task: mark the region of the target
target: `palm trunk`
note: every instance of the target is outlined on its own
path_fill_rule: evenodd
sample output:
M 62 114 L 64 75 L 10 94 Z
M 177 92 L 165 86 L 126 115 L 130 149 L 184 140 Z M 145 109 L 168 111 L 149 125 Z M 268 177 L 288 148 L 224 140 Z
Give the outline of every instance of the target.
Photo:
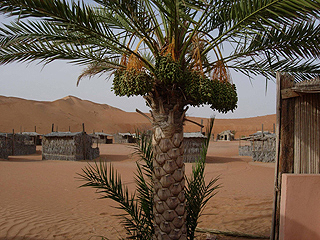
M 183 107 L 178 102 L 174 105 L 168 104 L 163 104 L 160 98 L 156 102 L 153 98 L 152 110 L 153 124 L 153 132 L 154 162 L 153 182 L 154 186 L 153 199 L 154 226 L 155 232 L 153 238 L 160 240 L 187 239 L 185 197 L 185 193 L 184 189 L 185 185 L 185 168 L 183 160 L 183 128 L 184 114 Z

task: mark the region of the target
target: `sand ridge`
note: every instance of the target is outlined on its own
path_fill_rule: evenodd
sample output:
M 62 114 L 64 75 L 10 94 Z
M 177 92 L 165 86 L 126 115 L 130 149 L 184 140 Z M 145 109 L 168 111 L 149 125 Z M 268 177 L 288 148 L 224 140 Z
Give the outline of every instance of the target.
M 82 131 L 82 123 L 85 123 L 85 131 L 89 133 L 94 131 L 99 132 L 103 131 L 112 134 L 119 132 L 135 132 L 136 129 L 145 130 L 151 129 L 151 125 L 147 118 L 135 112 L 126 112 L 108 105 L 95 103 L 87 100 L 82 100 L 73 96 L 68 96 L 51 102 L 26 100 L 19 98 L 0 96 L 0 110 L 1 114 L 0 123 L 0 132 L 10 132 L 14 129 L 15 132 L 25 131 L 30 132 L 34 131 L 36 126 L 37 133 L 46 134 L 52 131 L 52 124 L 54 124 L 54 131 L 69 131 L 69 127 L 72 132 Z M 247 136 L 261 129 L 263 124 L 264 130 L 273 131 L 273 125 L 276 119 L 274 114 L 252 118 L 232 119 L 216 119 L 213 131 L 214 136 L 225 130 L 234 130 L 236 134 L 235 137 Z M 189 122 L 185 122 L 184 132 L 197 132 L 201 130 L 199 126 Z M 200 124 L 203 119 L 204 124 L 207 125 L 207 119 L 194 117 L 187 117 Z

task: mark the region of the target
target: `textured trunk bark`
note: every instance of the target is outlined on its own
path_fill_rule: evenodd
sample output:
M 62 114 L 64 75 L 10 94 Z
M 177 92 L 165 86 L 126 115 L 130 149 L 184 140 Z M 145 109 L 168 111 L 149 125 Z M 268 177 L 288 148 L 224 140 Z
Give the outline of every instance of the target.
M 183 124 L 185 112 L 179 104 L 171 105 L 164 105 L 160 99 L 157 104 L 153 104 L 152 110 L 153 124 L 153 144 L 155 157 L 153 162 L 154 168 L 153 178 L 154 190 L 153 204 L 155 234 L 152 239 L 162 240 L 187 239 L 186 217 L 185 198 L 185 178 L 185 168 L 183 160 Z

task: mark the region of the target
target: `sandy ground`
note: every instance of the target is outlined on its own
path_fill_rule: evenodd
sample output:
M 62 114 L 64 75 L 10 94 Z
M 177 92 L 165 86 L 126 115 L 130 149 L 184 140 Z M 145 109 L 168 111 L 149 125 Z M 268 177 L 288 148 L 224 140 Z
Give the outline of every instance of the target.
M 0 161 L 0 240 L 8 239 L 29 240 L 52 239 L 102 239 L 98 236 L 104 236 L 110 239 L 118 239 L 126 236 L 115 214 L 122 213 L 113 207 L 117 205 L 108 199 L 98 199 L 99 195 L 91 188 L 78 188 L 83 183 L 77 179 L 77 173 L 81 173 L 81 169 L 88 164 L 84 161 L 73 162 L 65 161 L 41 161 L 41 152 L 39 147 L 37 154 L 29 156 L 10 157 L 8 161 Z M 268 236 L 270 231 L 272 210 L 273 192 L 274 164 L 270 163 L 253 163 L 250 157 L 241 157 L 237 155 L 238 142 L 212 142 L 209 149 L 206 168 L 206 178 L 213 178 L 220 175 L 219 183 L 223 185 L 216 195 L 209 201 L 198 226 L 201 228 L 240 232 Z M 128 184 L 130 189 L 134 189 L 134 181 L 135 161 L 129 157 L 132 149 L 125 145 L 111 144 L 113 145 L 100 145 L 101 158 L 112 163 L 121 175 L 124 183 Z M 234 239 L 226 237 L 207 234 L 199 234 L 197 239 Z M 191 164 L 186 164 L 186 171 L 189 176 L 191 169 Z

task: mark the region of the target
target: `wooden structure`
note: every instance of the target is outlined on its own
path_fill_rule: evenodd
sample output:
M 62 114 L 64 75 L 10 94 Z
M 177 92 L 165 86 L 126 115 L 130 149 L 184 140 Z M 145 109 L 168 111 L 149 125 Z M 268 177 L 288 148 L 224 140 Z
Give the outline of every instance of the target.
M 0 159 L 8 159 L 9 153 L 7 149 L 7 137 L 5 133 L 0 133 Z
M 42 145 L 42 135 L 35 132 L 23 132 L 20 134 L 28 136 L 31 138 L 35 145 Z
M 88 135 L 92 136 L 93 143 L 106 144 L 112 144 L 113 142 L 113 135 L 104 133 L 102 132 L 95 132 L 91 134 Z
M 230 130 L 226 130 L 222 132 L 217 135 L 217 140 L 227 141 L 231 141 L 234 140 L 234 133 Z
M 73 161 L 80 160 L 91 160 L 99 157 L 99 148 L 92 148 L 92 137 L 88 135 L 84 132 L 77 132 L 73 133 L 69 132 L 52 132 L 43 136 L 42 145 L 42 160 L 69 160 Z
M 127 133 L 118 133 L 114 135 L 113 134 L 114 143 L 135 143 L 136 141 L 135 134 Z
M 183 135 L 183 139 L 184 153 L 183 158 L 184 162 L 194 162 L 199 159 L 202 147 L 203 147 L 204 141 L 206 137 L 200 132 L 194 132 L 190 133 L 184 133 Z
M 7 159 L 8 159 L 8 156 L 12 156 L 27 155 L 36 153 L 36 145 L 35 145 L 33 140 L 30 136 L 19 134 L 17 134 L 13 132 L 14 133 L 0 133 L 0 158 Z
M 240 139 L 239 150 L 239 155 L 242 156 L 252 156 L 253 161 L 266 162 L 275 162 L 276 150 L 276 135 L 267 131 L 261 132 L 263 131 L 259 131 L 247 137 L 243 138 Z M 241 143 L 242 139 L 248 142 L 250 142 L 250 145 L 245 144 L 247 145 L 242 146 Z
M 274 206 L 271 235 L 271 240 L 279 240 L 279 234 L 280 206 L 281 194 L 281 190 L 282 174 L 286 173 L 305 174 L 319 174 L 320 150 L 320 79 L 300 82 L 296 81 L 292 77 L 287 74 L 277 73 L 277 125 L 276 132 L 277 136 L 276 149 L 276 160 Z

